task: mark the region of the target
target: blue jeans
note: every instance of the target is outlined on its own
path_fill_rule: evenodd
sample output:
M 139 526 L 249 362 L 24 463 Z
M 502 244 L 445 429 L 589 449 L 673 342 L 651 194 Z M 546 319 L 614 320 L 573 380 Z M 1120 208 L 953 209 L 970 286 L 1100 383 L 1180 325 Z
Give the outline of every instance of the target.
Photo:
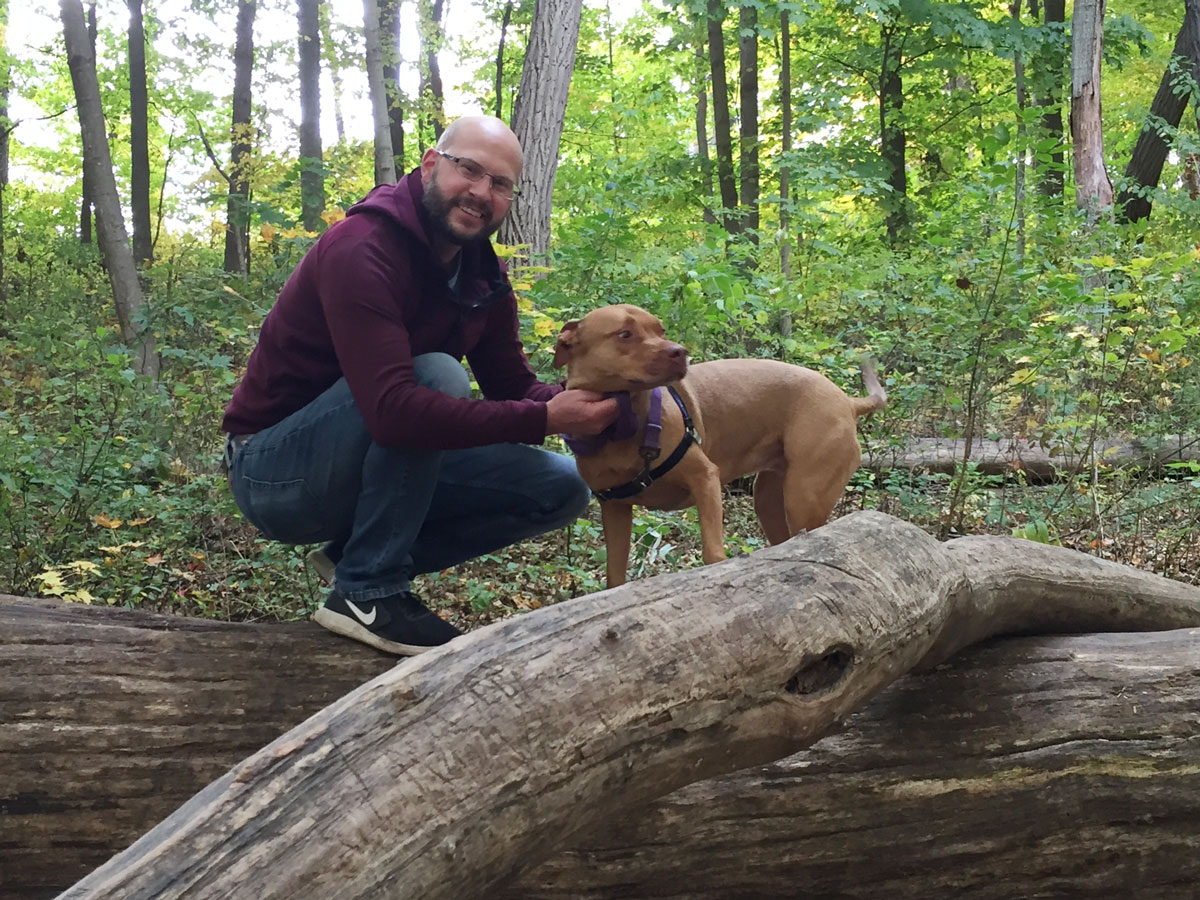
M 591 496 L 571 458 L 527 445 L 502 444 L 447 451 L 379 447 L 369 434 L 344 378 L 340 380 L 307 406 L 246 440 L 230 460 L 230 480 L 235 501 L 248 520 L 270 539 L 293 544 L 332 542 L 338 590 L 348 599 L 362 603 L 407 590 L 414 574 L 438 571 L 521 540 L 570 524 L 584 511 Z M 469 396 L 469 379 L 462 365 L 448 354 L 432 353 L 414 358 L 414 369 L 421 385 L 458 397 Z

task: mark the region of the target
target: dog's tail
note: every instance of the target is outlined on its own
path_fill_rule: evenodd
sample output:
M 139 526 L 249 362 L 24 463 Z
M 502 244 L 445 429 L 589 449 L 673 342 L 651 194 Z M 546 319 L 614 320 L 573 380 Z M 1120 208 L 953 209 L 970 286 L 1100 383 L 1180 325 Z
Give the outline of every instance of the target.
M 863 380 L 868 392 L 867 396 L 850 398 L 856 418 L 868 415 L 885 406 L 887 401 L 887 395 L 878 378 L 873 361 L 865 357 L 862 361 Z

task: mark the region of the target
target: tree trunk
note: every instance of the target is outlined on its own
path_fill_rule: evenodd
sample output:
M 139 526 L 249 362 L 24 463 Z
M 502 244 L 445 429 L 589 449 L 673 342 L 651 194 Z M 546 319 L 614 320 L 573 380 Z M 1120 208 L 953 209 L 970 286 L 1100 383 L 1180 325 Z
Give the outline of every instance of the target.
M 1157 186 L 1169 148 L 1159 119 L 1174 129 L 1180 124 L 1188 102 L 1191 86 L 1180 77 L 1187 72 L 1193 83 L 1200 83 L 1200 0 L 1185 0 L 1185 15 L 1169 62 L 1152 103 L 1148 119 L 1140 134 L 1125 173 L 1130 185 L 1124 188 L 1117 202 L 1118 212 L 1124 222 L 1135 222 L 1148 217 L 1151 211 L 1150 192 Z
M 1106 0 L 1076 0 L 1073 10 L 1071 33 L 1072 56 L 1071 61 L 1072 97 L 1070 119 L 1073 144 L 1077 207 L 1086 210 L 1090 221 L 1095 221 L 1103 211 L 1113 206 L 1113 188 L 1105 166 L 1101 109 L 1101 51 Z
M 321 224 L 321 214 L 325 208 L 324 181 L 320 124 L 320 93 L 321 47 L 318 0 L 298 0 L 298 66 L 301 119 L 299 127 L 302 223 L 307 231 L 316 232 Z
M 512 127 L 524 150 L 524 169 L 519 181 L 520 190 L 500 231 L 500 241 L 512 245 L 526 245 L 529 261 L 546 262 L 549 254 L 552 199 L 561 137 L 570 81 L 573 71 L 583 0 L 537 0 L 519 88 L 513 111 Z
M 513 0 L 508 0 L 505 5 L 502 18 L 496 58 L 495 81 L 495 100 L 494 117 L 502 118 L 503 109 L 504 55 L 508 28 L 510 24 L 513 7 Z
M 1024 259 L 1026 252 L 1026 216 L 1025 205 L 1026 183 L 1026 159 L 1028 151 L 1028 145 L 1025 112 L 1027 105 L 1027 94 L 1024 56 L 1019 48 L 1014 53 L 1014 81 L 1017 105 L 1017 120 L 1016 124 L 1018 152 L 1015 171 L 1015 182 L 1016 256 L 1018 260 Z M 1009 11 L 1019 32 L 1021 24 L 1021 0 L 1010 0 Z
M 708 107 L 708 93 L 707 89 L 708 71 L 708 64 L 703 47 L 705 30 L 699 37 L 695 52 L 695 81 L 696 93 L 695 124 L 703 194 L 703 220 L 709 224 L 715 224 L 717 219 L 713 212 L 714 183 L 707 125 Z
M 758 104 L 758 26 L 757 7 L 746 3 L 739 10 L 739 66 L 740 110 L 739 121 L 740 143 L 740 189 L 741 219 L 739 230 L 747 234 L 752 244 L 758 244 L 759 210 L 759 127 Z
M 113 292 L 117 317 L 123 341 L 132 352 L 132 367 L 135 372 L 153 379 L 157 377 L 159 365 L 154 336 L 129 243 L 113 172 L 95 66 L 83 10 L 80 0 L 61 0 L 60 7 L 69 66 L 80 119 L 84 166 L 94 193 L 98 241 Z
M 887 237 L 894 244 L 908 225 L 906 158 L 906 131 L 903 125 L 903 112 L 904 100 L 901 70 L 903 65 L 896 27 L 884 26 L 883 31 L 883 50 L 879 88 L 879 101 L 881 152 L 891 192 L 885 199 Z
M 476 897 L 540 862 L 566 841 L 686 784 L 782 758 L 810 745 L 862 704 L 912 668 L 937 666 L 963 647 L 1000 634 L 1200 627 L 1200 589 L 1067 550 L 1003 538 L 965 538 L 943 546 L 917 527 L 867 511 L 742 559 L 631 584 L 491 626 L 399 665 L 342 698 L 213 782 L 138 842 L 63 894 L 68 898 L 256 897 L 356 898 L 406 895 L 431 899 Z
M 386 35 L 387 42 L 381 49 L 383 61 L 383 74 L 387 101 L 389 129 L 391 137 L 395 170 L 398 177 L 406 172 L 404 160 L 404 99 L 400 83 L 400 47 L 401 33 L 400 0 L 384 0 L 380 5 L 381 27 L 381 42 Z
M 234 56 L 235 77 L 232 101 L 231 150 L 224 263 L 224 268 L 227 273 L 249 275 L 250 169 L 254 135 L 251 119 L 252 105 L 251 82 L 254 57 L 253 28 L 256 10 L 256 0 L 238 0 L 238 10 Z
M 431 145 L 437 145 L 446 126 L 444 91 L 440 73 L 439 54 L 445 40 L 443 24 L 444 0 L 418 0 L 420 37 L 422 50 L 419 93 L 422 118 L 433 135 Z
M 607 822 L 513 884 L 490 895 L 491 900 L 691 900 L 833 898 L 844 900 L 1014 900 L 1018 898 L 1194 898 L 1200 873 L 1200 747 L 1200 681 L 1195 675 L 1200 629 L 1156 633 L 1009 639 L 974 649 L 937 670 L 905 676 L 809 749 L 773 764 L 690 785 L 617 821 Z
M 379 9 L 377 0 L 364 0 L 364 23 L 365 53 L 369 90 L 372 106 L 374 129 L 374 159 L 375 181 L 377 185 L 394 183 L 397 179 L 388 112 L 381 46 Z
M 898 447 L 886 441 L 867 441 L 862 465 L 869 470 L 916 469 L 937 473 L 954 473 L 965 461 L 978 467 L 980 473 L 988 475 L 1020 474 L 1031 483 L 1049 483 L 1090 470 L 1096 459 L 1111 467 L 1137 466 L 1159 473 L 1170 463 L 1200 463 L 1200 435 L 1169 435 L 1161 437 L 1100 440 L 1092 445 L 1032 443 L 1026 440 L 974 440 L 968 453 L 962 438 L 913 438 Z
M 84 165 L 82 175 L 80 213 L 80 243 L 86 245 L 93 243 L 93 190 L 88 169 Z M 95 57 L 97 29 L 96 12 L 96 0 L 91 0 L 88 7 L 87 16 L 87 32 L 93 58 Z
M 153 255 L 153 246 L 150 203 L 150 177 L 148 117 L 149 113 L 146 74 L 146 52 L 143 22 L 142 0 L 126 0 L 130 18 L 128 32 L 130 111 L 132 246 L 135 263 L 140 267 L 149 262 Z
M 1065 140 L 1062 116 L 1062 93 L 1061 88 L 1064 62 L 1057 53 L 1049 56 L 1044 53 L 1038 55 L 1039 76 L 1051 85 L 1045 93 L 1038 96 L 1034 104 L 1044 109 L 1041 119 L 1041 133 L 1044 138 L 1053 139 L 1055 148 L 1049 155 L 1049 166 L 1042 162 L 1034 163 L 1040 171 L 1038 188 L 1040 194 L 1046 197 L 1062 197 L 1064 192 L 1065 157 L 1063 147 Z M 1065 23 L 1065 0 L 1044 0 L 1044 26 Z M 1038 0 L 1029 0 L 1031 15 L 1035 22 L 1039 20 Z
M 707 0 L 707 28 L 713 109 L 715 148 L 717 167 L 717 177 L 722 209 L 720 217 L 726 231 L 732 236 L 738 233 L 740 222 L 736 214 L 738 204 L 737 187 L 734 174 L 732 139 L 725 61 L 725 48 L 723 27 L 726 12 L 723 0 Z
M 790 17 L 787 9 L 780 9 L 781 66 L 780 81 L 780 102 L 782 118 L 781 133 L 782 158 L 780 165 L 780 256 L 781 272 L 785 279 L 790 278 L 790 182 L 790 166 L 792 115 L 790 53 Z M 785 337 L 791 333 L 791 312 L 786 310 L 781 314 L 780 331 Z
M 342 104 L 342 85 L 340 61 L 335 49 L 330 18 L 330 8 L 328 0 L 321 0 L 319 7 L 322 48 L 325 63 L 330 73 L 333 89 L 333 102 L 335 125 L 338 143 L 341 144 L 345 139 L 345 127 Z

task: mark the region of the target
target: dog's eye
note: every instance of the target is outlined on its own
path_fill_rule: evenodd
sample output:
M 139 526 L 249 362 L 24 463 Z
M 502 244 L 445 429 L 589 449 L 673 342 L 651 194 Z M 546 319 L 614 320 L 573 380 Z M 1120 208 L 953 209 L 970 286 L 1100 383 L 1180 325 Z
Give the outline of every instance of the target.
M 624 340 L 631 339 L 633 336 L 632 332 L 628 330 L 624 330 L 618 333 L 618 337 Z

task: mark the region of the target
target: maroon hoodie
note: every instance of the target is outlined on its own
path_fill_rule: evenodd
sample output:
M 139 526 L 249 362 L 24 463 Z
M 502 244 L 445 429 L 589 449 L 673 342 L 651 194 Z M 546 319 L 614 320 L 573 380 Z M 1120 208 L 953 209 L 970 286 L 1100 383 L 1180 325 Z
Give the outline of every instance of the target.
M 530 368 L 519 338 L 516 302 L 505 272 L 487 239 L 463 246 L 456 291 L 450 290 L 449 273 L 440 266 L 427 236 L 428 215 L 420 203 L 423 190 L 419 169 L 394 184 L 377 187 L 325 233 L 302 259 L 263 322 L 258 342 L 221 424 L 231 434 L 251 434 L 275 424 L 312 401 L 344 375 L 374 441 L 384 447 L 461 448 L 504 442 L 541 443 L 546 435 L 546 402 L 562 388 L 540 382 Z M 467 361 L 486 400 L 458 399 L 417 385 L 412 366 L 412 356 L 439 351 Z

